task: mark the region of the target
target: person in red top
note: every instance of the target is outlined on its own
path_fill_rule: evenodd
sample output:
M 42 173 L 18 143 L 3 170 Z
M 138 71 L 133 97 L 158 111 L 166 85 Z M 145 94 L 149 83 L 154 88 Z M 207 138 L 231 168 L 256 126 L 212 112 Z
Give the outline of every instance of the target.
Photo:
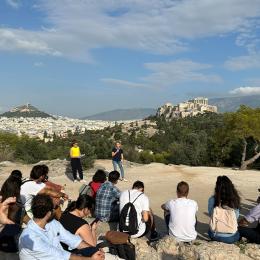
M 97 170 L 92 179 L 92 183 L 91 181 L 90 184 L 89 184 L 93 191 L 93 197 L 95 200 L 97 192 L 102 184 L 107 180 L 106 174 L 105 171 L 98 169 L 100 170 Z

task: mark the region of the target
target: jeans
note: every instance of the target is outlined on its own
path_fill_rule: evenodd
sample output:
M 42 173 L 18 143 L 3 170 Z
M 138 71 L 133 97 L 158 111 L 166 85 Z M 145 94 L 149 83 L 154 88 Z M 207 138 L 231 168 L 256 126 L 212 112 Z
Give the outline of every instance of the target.
M 113 166 L 115 171 L 117 171 L 117 165 L 119 167 L 120 171 L 121 178 L 124 179 L 124 171 L 122 163 L 122 161 L 118 161 L 112 160 Z
M 208 233 L 208 234 L 211 239 L 211 240 L 225 243 L 230 244 L 232 244 L 236 242 L 240 239 L 240 235 L 238 231 L 234 234 L 230 234 L 230 236 L 222 236 L 218 235 L 218 233 L 215 234 L 213 231 L 209 230 Z
M 77 171 L 79 174 L 79 176 L 82 181 L 83 177 L 83 172 L 81 163 L 80 158 L 71 158 L 71 164 L 74 181 L 75 180 L 77 179 Z
M 239 227 L 239 230 L 240 236 L 245 238 L 251 243 L 253 243 L 260 244 L 260 235 L 259 228 L 253 228 L 243 227 Z

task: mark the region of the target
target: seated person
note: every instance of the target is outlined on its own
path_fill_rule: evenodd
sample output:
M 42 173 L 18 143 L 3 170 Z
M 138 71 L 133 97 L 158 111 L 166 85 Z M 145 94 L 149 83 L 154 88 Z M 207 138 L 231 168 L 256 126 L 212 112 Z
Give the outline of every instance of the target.
M 62 215 L 59 221 L 63 226 L 66 230 L 70 231 L 73 234 L 79 235 L 85 242 L 92 246 L 96 246 L 97 242 L 96 231 L 97 223 L 94 224 L 90 226 L 86 220 L 83 219 L 91 215 L 91 212 L 94 208 L 94 199 L 91 197 L 87 195 L 80 195 L 77 200 L 78 201 L 73 201 L 68 207 Z M 68 249 L 67 247 L 66 250 Z
M 50 181 L 49 180 L 49 175 L 48 177 L 49 169 L 47 165 L 40 165 L 42 168 L 43 173 L 45 176 L 45 180 L 44 178 L 43 183 L 45 183 L 47 187 L 55 191 L 60 192 L 64 192 L 64 187 L 60 185 L 54 183 Z
M 120 195 L 120 190 L 115 186 L 118 182 L 120 176 L 119 172 L 115 171 L 113 171 L 109 173 L 108 181 L 102 184 L 97 193 L 96 198 L 96 203 L 95 214 L 97 218 L 104 222 L 117 222 L 119 219 L 119 206 L 118 202 Z
M 32 217 L 31 210 L 31 204 L 32 198 L 38 194 L 46 194 L 51 196 L 55 204 L 55 209 L 59 207 L 60 198 L 62 198 L 67 199 L 68 197 L 65 193 L 56 191 L 52 189 L 47 187 L 45 183 L 42 181 L 44 181 L 46 177 L 46 173 L 44 167 L 41 166 L 43 165 L 37 165 L 32 168 L 32 169 L 29 180 L 24 181 L 21 187 L 21 200 L 25 207 L 27 214 L 30 218 Z
M 84 257 L 79 255 L 75 255 L 63 249 L 60 243 L 62 242 L 67 245 L 72 249 L 76 248 L 83 251 L 90 246 L 82 240 L 79 236 L 75 235 L 64 229 L 62 225 L 58 221 L 54 220 L 54 216 L 53 212 L 54 206 L 51 196 L 38 194 L 32 200 L 32 205 L 31 207 L 33 218 L 28 224 L 21 234 L 19 241 L 19 252 L 20 260 L 29 260 L 33 259 L 50 260 L 55 260 L 62 259 L 67 260 L 100 259 L 98 260 L 104 259 L 104 253 L 100 251 L 96 251 L 91 257 Z
M 94 198 L 95 200 L 97 192 L 101 186 L 107 179 L 105 171 L 98 169 L 92 178 L 92 181 L 88 184 L 87 185 L 83 185 L 80 187 L 79 194 L 81 195 L 85 194 L 90 196 Z
M 231 219 L 231 213 L 235 214 L 234 215 L 235 221 L 233 229 L 237 231 L 237 220 L 239 216 L 240 198 L 236 189 L 230 179 L 226 176 L 218 176 L 216 183 L 215 190 L 215 194 L 209 198 L 208 203 L 208 213 L 212 220 L 213 213 L 216 208 L 220 208 L 220 210 L 229 210 L 229 213 L 224 216 L 230 216 L 229 219 Z M 220 232 L 216 230 L 212 230 L 211 227 L 208 232 L 210 238 L 215 241 L 232 244 L 239 240 L 239 231 L 229 232 Z M 226 228 L 224 229 L 230 230 L 230 223 L 227 223 L 228 219 L 223 220 L 219 223 L 223 223 Z
M 72 234 L 79 235 L 83 241 L 84 241 L 88 244 L 93 247 L 97 247 L 97 236 L 96 231 L 98 219 L 94 220 L 89 226 L 88 222 L 83 218 L 90 216 L 93 209 L 95 203 L 93 198 L 87 195 L 80 195 L 77 200 L 72 202 L 65 211 L 62 215 L 59 221 L 63 226 L 67 230 L 71 232 Z M 105 253 L 105 259 L 109 260 L 122 259 L 112 255 L 108 253 Z M 62 245 L 65 250 L 69 250 L 68 246 L 62 243 Z M 77 254 L 79 250 L 74 250 L 70 252 Z
M 259 225 L 260 217 L 260 204 L 257 205 L 249 211 L 249 213 L 239 221 L 239 226 L 238 231 L 239 229 L 240 236 L 245 238 L 251 243 L 253 243 L 260 244 L 260 223 Z M 258 222 L 257 227 L 255 228 L 251 228 L 247 227 L 249 223 L 255 223 L 253 222 Z
M 173 199 L 167 202 L 161 206 L 166 213 L 165 219 L 167 227 L 169 231 L 169 235 L 175 237 L 177 241 L 190 242 L 196 239 L 197 233 L 195 229 L 196 221 L 196 213 L 198 210 L 198 206 L 196 201 L 187 198 L 189 193 L 189 187 L 188 183 L 182 181 L 182 182 L 178 183 L 177 188 L 177 199 Z
M 149 201 L 148 197 L 144 193 L 144 183 L 140 181 L 136 181 L 133 185 L 131 190 L 127 190 L 121 193 L 120 198 L 120 210 L 121 214 L 125 205 L 130 202 L 134 205 L 137 215 L 137 221 L 138 229 L 136 234 L 132 234 L 130 238 L 137 238 L 145 236 L 149 232 L 151 231 L 150 240 L 154 241 L 158 238 L 158 234 L 155 227 L 154 217 L 150 208 Z M 120 224 L 123 220 L 124 225 L 128 226 L 132 221 L 128 219 L 129 217 L 129 212 L 125 219 L 121 219 L 125 217 L 125 216 L 120 215 Z M 119 230 L 122 232 L 128 232 L 123 230 Z M 120 226 L 121 224 L 118 226 L 122 229 Z
M 105 171 L 98 169 L 100 170 L 97 170 L 92 179 L 92 183 L 91 181 L 90 186 L 92 188 L 93 192 L 93 198 L 97 198 L 96 197 L 97 192 L 103 183 L 106 182 L 107 179 Z

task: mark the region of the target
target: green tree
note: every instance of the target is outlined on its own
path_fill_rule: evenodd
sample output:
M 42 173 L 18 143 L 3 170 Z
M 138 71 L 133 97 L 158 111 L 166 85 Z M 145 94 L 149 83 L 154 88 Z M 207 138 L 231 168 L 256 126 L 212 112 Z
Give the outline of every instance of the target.
M 237 112 L 231 113 L 226 113 L 224 120 L 224 126 L 223 130 L 226 135 L 225 139 L 229 141 L 236 139 L 240 140 L 242 147 L 242 152 L 240 169 L 243 170 L 247 169 L 248 165 L 250 165 L 256 161 L 260 156 L 260 114 L 260 108 L 255 108 L 255 109 L 244 106 L 241 106 Z M 254 145 L 253 146 L 253 150 L 254 152 L 252 156 L 248 156 L 248 149 L 249 151 L 248 142 L 249 140 L 253 140 Z

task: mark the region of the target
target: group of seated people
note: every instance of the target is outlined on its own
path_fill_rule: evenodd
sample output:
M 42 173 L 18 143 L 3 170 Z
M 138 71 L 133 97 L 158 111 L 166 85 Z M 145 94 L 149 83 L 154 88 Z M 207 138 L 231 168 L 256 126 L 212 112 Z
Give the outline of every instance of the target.
M 44 165 L 33 166 L 29 180 L 23 180 L 21 172 L 17 170 L 12 172 L 1 188 L 0 219 L 0 250 L 6 251 L 1 240 L 7 241 L 8 236 L 19 240 L 19 256 L 21 260 L 40 259 L 73 259 L 121 259 L 106 253 L 100 248 L 96 230 L 99 222 L 118 222 L 118 231 L 127 232 L 133 238 L 139 238 L 150 234 L 150 241 L 158 240 L 159 236 L 156 227 L 153 213 L 150 207 L 149 199 L 144 192 L 144 183 L 140 181 L 134 182 L 132 188 L 121 192 L 116 185 L 120 177 L 118 171 L 112 171 L 108 175 L 102 170 L 98 170 L 89 184 L 82 187 L 76 201 L 69 202 L 65 211 L 61 212 L 61 203 L 68 199 L 63 187 L 48 181 L 48 167 Z M 243 237 L 251 243 L 260 243 L 260 227 L 250 228 L 246 225 L 260 220 L 260 204 L 253 208 L 246 216 L 239 220 L 240 196 L 230 179 L 226 176 L 218 176 L 216 183 L 214 195 L 208 199 L 208 210 L 210 221 L 208 234 L 211 240 L 227 243 L 234 243 Z M 197 236 L 196 230 L 198 205 L 196 201 L 188 199 L 189 189 L 188 183 L 181 181 L 177 186 L 176 192 L 177 198 L 169 200 L 161 206 L 163 210 L 168 234 L 180 242 L 193 242 Z M 95 217 L 94 221 L 90 224 L 84 219 L 90 216 Z M 133 230 L 134 218 L 136 218 L 136 226 Z M 22 223 L 27 225 L 22 230 Z M 124 215 L 126 211 L 128 215 Z

